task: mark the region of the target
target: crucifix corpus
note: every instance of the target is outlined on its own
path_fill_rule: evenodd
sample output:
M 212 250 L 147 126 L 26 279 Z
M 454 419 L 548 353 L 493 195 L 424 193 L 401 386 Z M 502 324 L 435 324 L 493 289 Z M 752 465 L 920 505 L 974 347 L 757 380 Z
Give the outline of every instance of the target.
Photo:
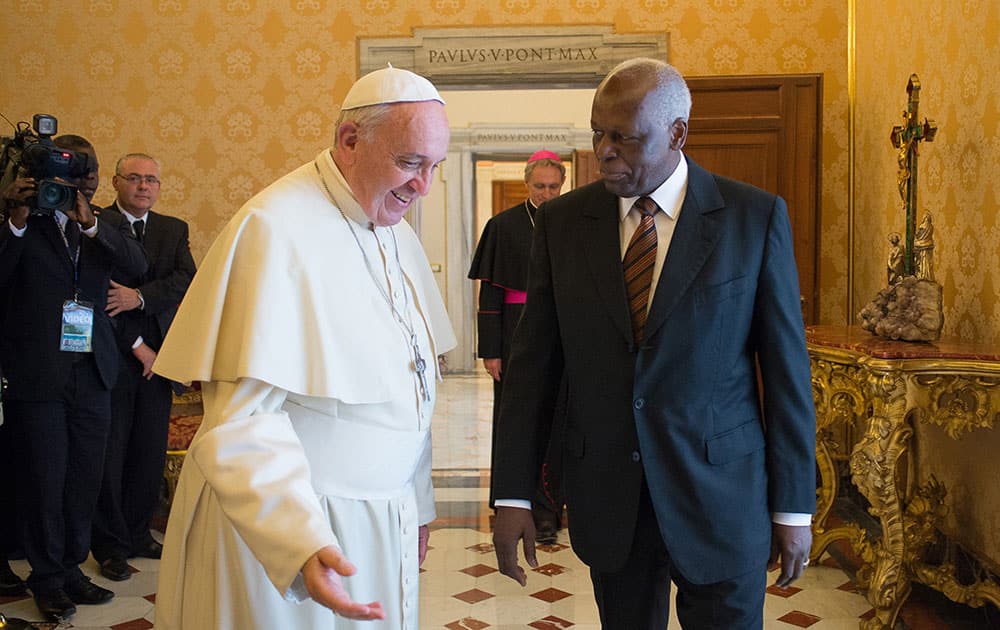
M 938 127 L 934 121 L 926 118 L 920 123 L 918 115 L 920 84 L 917 74 L 911 74 L 907 86 L 908 99 L 907 108 L 903 113 L 904 125 L 894 125 L 890 138 L 893 145 L 898 150 L 897 157 L 899 168 L 897 178 L 898 187 L 905 213 L 905 247 L 903 276 L 917 275 L 914 251 L 914 239 L 917 223 L 917 168 L 919 143 L 923 141 L 933 142 Z M 929 225 L 929 214 L 925 219 Z

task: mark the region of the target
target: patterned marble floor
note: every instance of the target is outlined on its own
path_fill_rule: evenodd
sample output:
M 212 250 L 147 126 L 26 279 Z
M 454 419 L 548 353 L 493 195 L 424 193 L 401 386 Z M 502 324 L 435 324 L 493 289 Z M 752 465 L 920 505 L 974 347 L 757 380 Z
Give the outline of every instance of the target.
M 492 387 L 488 379 L 476 376 L 449 376 L 442 385 L 434 423 L 435 485 L 439 519 L 432 525 L 431 547 L 421 573 L 421 629 L 463 630 L 531 628 L 538 630 L 592 630 L 600 627 L 587 570 L 569 548 L 568 535 L 562 530 L 557 544 L 539 547 L 540 567 L 531 573 L 526 588 L 498 574 L 491 542 L 487 501 L 492 399 Z M 791 589 L 770 588 L 765 601 L 765 629 L 808 628 L 816 630 L 854 630 L 872 611 L 871 607 L 831 556 L 825 558 L 816 566 L 812 566 Z M 114 601 L 100 606 L 80 606 L 71 623 L 60 625 L 37 623 L 38 629 L 121 630 L 152 629 L 158 561 L 138 558 L 130 561 L 134 573 L 129 581 L 114 584 L 100 577 L 91 558 L 83 568 L 97 583 L 117 592 Z M 904 608 L 896 628 L 920 630 L 996 627 L 985 613 L 968 609 L 944 614 L 940 598 L 916 593 Z M 0 598 L 0 613 L 34 621 L 41 619 L 31 597 Z M 14 561 L 13 569 L 23 576 L 29 572 L 25 561 Z M 680 627 L 672 617 L 669 630 Z

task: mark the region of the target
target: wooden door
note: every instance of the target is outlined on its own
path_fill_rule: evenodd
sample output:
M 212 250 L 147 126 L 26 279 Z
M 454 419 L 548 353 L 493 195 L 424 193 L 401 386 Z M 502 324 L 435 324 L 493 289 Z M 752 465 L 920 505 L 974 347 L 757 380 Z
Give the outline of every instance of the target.
M 805 324 L 815 323 L 817 314 L 817 268 L 820 182 L 821 78 L 818 74 L 781 76 L 706 77 L 687 78 L 693 102 L 687 140 L 684 152 L 701 166 L 716 173 L 747 182 L 779 195 L 787 201 L 791 221 Z M 600 177 L 593 151 L 578 151 L 574 158 L 577 187 Z
M 524 180 L 493 180 L 492 185 L 492 215 L 495 215 L 505 210 L 525 201 L 527 197 L 527 192 Z

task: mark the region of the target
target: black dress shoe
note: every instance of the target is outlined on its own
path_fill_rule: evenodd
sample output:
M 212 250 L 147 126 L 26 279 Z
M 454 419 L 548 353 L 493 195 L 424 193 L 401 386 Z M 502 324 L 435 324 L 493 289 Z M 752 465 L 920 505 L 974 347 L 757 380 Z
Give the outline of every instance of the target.
M 100 571 L 101 575 L 112 581 L 124 581 L 130 578 L 132 573 L 126 559 L 121 555 L 113 555 L 100 563 Z
M 13 572 L 7 560 L 0 560 L 0 596 L 15 596 L 24 594 L 27 592 L 25 584 L 18 575 Z
M 54 591 L 34 594 L 34 600 L 39 610 L 47 619 L 57 622 L 62 622 L 68 620 L 76 611 L 76 607 L 73 602 L 65 591 L 60 588 Z
M 66 584 L 64 588 L 65 592 L 73 603 L 84 605 L 93 605 L 105 603 L 111 600 L 114 596 L 114 592 L 96 585 L 87 578 L 84 578 L 73 582 Z
M 160 559 L 162 554 L 162 544 L 150 538 L 148 542 L 140 547 L 134 550 L 134 556 L 156 559 Z

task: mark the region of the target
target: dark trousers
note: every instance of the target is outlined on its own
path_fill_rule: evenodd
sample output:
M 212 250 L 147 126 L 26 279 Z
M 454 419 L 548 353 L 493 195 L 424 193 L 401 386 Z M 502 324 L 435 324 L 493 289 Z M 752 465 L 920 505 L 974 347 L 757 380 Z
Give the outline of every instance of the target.
M 625 566 L 617 572 L 602 572 L 591 569 L 591 576 L 603 628 L 607 630 L 665 630 L 668 622 L 670 581 L 674 582 L 677 589 L 676 603 L 678 620 L 683 628 L 702 630 L 760 630 L 763 626 L 763 609 L 766 584 L 766 558 L 762 558 L 759 570 L 722 582 L 710 584 L 692 584 L 685 579 L 673 564 L 663 542 L 645 481 L 640 501 L 639 515 L 630 555 Z
M 19 524 L 24 554 L 32 568 L 27 584 L 35 594 L 50 592 L 84 577 L 78 566 L 88 557 L 92 521 L 100 488 L 105 448 L 110 420 L 110 393 L 103 385 L 92 355 L 79 355 L 59 400 L 48 401 L 4 401 L 18 453 L 17 462 L 20 470 L 18 492 Z
M 95 558 L 100 562 L 115 554 L 131 557 L 150 542 L 149 525 L 158 502 L 165 462 L 169 420 L 172 402 L 172 389 L 169 381 L 157 375 L 148 380 L 142 376 L 141 364 L 131 356 L 123 359 L 118 379 L 111 396 L 112 419 L 105 459 L 105 472 L 94 522 L 92 548 Z
M 17 527 L 16 488 L 18 487 L 17 468 L 14 459 L 16 450 L 13 444 L 13 432 L 10 426 L 10 418 L 5 409 L 5 422 L 0 427 L 0 561 L 8 559 L 20 551 L 19 533 Z

